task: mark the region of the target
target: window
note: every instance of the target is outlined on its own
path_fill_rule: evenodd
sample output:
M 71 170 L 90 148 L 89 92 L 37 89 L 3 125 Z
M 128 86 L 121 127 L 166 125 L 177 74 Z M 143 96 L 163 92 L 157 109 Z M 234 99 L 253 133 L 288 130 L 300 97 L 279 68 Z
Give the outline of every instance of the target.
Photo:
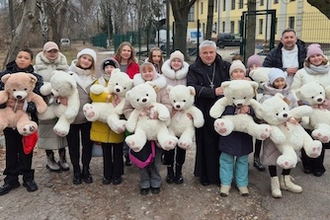
M 260 0 L 260 6 L 263 6 L 264 4 L 264 0 Z M 269 0 L 267 0 L 267 1 L 268 1 Z
M 232 21 L 230 23 L 230 33 L 234 33 L 235 29 L 235 23 L 236 22 Z
M 288 27 L 294 29 L 295 23 L 295 17 L 289 17 L 289 20 Z
M 201 14 L 203 14 L 203 2 L 201 2 L 200 6 Z
M 259 19 L 259 34 L 263 34 L 263 19 Z
M 225 32 L 225 22 L 222 22 L 222 31 Z
M 194 4 L 190 9 L 188 16 L 188 22 L 193 22 L 194 20 L 194 14 L 195 10 L 194 12 L 195 8 L 194 10 Z
M 212 30 L 213 33 L 217 33 L 217 22 L 215 22 L 213 27 Z
M 235 5 L 236 1 L 234 0 L 232 0 L 231 3 L 231 10 L 235 10 Z
M 226 11 L 226 0 L 223 0 L 223 11 Z
M 274 0 L 274 4 L 277 4 L 278 2 L 278 0 Z
M 238 2 L 239 6 L 238 5 L 239 9 L 242 9 L 243 7 L 244 1 L 243 0 L 239 0 L 239 4 Z

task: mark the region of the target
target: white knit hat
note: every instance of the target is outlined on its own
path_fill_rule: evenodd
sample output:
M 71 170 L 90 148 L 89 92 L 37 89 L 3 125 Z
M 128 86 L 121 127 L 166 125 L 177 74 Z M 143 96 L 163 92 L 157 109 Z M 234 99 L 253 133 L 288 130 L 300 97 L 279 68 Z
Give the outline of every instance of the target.
M 276 79 L 280 78 L 284 78 L 286 81 L 287 73 L 282 70 L 278 68 L 271 68 L 268 74 L 269 76 L 269 80 L 272 85 Z
M 84 49 L 79 52 L 78 51 L 77 58 L 78 59 L 83 55 L 90 55 L 93 59 L 93 60 L 95 64 L 97 60 L 97 56 L 96 53 L 93 49 L 87 48 Z
M 170 61 L 171 61 L 175 58 L 177 58 L 181 60 L 183 63 L 184 61 L 184 57 L 183 53 L 180 52 L 182 51 L 177 50 L 173 52 L 172 52 L 170 56 Z
M 242 62 L 243 61 L 238 60 L 234 60 L 234 62 L 233 60 L 229 70 L 229 71 L 231 77 L 232 73 L 235 69 L 239 69 L 243 70 L 246 74 L 246 68 Z

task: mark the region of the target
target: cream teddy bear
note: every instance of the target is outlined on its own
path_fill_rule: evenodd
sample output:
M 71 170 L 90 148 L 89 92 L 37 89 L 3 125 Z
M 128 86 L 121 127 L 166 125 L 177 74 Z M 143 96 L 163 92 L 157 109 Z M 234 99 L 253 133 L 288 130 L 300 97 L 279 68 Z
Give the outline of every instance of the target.
M 278 92 L 276 95 L 264 101 L 262 104 L 261 112 L 263 120 L 267 122 L 271 127 L 271 131 L 270 138 L 274 143 L 282 155 L 278 157 L 277 162 L 278 165 L 285 169 L 289 169 L 295 167 L 298 160 L 296 151 L 300 150 L 302 148 L 306 149 L 305 150 L 308 157 L 315 158 L 320 155 L 322 148 L 322 143 L 317 140 L 313 140 L 310 136 L 298 122 L 296 119 L 300 120 L 299 119 L 303 117 L 309 117 L 312 112 L 312 108 L 308 106 L 301 106 L 294 108 L 290 110 L 288 104 L 284 100 L 284 96 Z
M 104 100 L 104 102 L 94 102 L 90 104 L 85 104 L 83 107 L 83 112 L 87 120 L 92 121 L 100 121 L 108 124 L 113 131 L 117 133 L 122 133 L 126 128 L 126 120 L 121 120 L 119 116 L 123 114 L 123 108 L 126 101 L 126 92 L 130 90 L 133 86 L 133 82 L 126 73 L 122 72 L 118 69 L 114 69 L 111 74 L 107 87 L 97 84 L 91 86 L 91 93 L 95 95 L 99 95 L 105 92 L 106 93 L 113 96 L 112 102 L 109 102 L 109 100 Z
M 168 150 L 174 149 L 178 141 L 178 140 L 175 136 L 170 134 L 168 130 L 167 125 L 170 119 L 170 113 L 166 106 L 160 103 L 156 103 L 156 98 L 157 94 L 151 84 L 144 83 L 136 86 L 126 93 L 126 97 L 134 109 L 127 120 L 126 129 L 130 132 L 135 133 L 126 137 L 125 141 L 129 147 L 133 150 L 137 152 L 141 150 L 145 144 L 147 140 L 157 140 L 160 145 L 163 149 Z M 155 120 L 155 113 L 158 116 Z
M 193 105 L 194 103 L 195 91 L 194 87 L 181 85 L 174 86 L 176 87 L 171 86 L 167 86 L 167 90 L 169 94 L 169 98 L 173 107 L 173 113 L 172 111 L 171 122 L 169 126 L 168 126 L 170 133 L 175 135 L 175 136 L 179 137 L 178 146 L 184 149 L 188 149 L 192 147 L 195 133 L 195 127 L 198 128 L 202 127 L 204 123 L 204 119 L 203 114 L 198 108 Z
M 33 75 L 28 73 L 20 72 L 13 74 L 7 74 L 1 77 L 1 80 L 4 84 L 4 90 L 0 92 L 0 104 L 7 103 L 7 101 L 15 102 L 15 106 L 13 107 L 7 105 L 6 107 L 0 110 L 0 131 L 2 132 L 6 127 L 17 128 L 18 132 L 22 135 L 27 136 L 37 131 L 39 126 L 35 122 L 30 120 L 29 115 L 22 109 L 16 109 L 16 105 L 17 107 L 20 102 L 28 103 L 26 102 L 34 102 L 39 113 L 45 112 L 47 109 L 47 105 L 44 101 L 42 97 L 37 94 L 33 92 L 37 78 Z
M 42 86 L 40 90 L 42 94 L 46 96 L 51 95 L 52 97 L 49 102 L 48 108 L 46 112 L 38 115 L 39 120 L 47 120 L 51 119 L 58 118 L 58 120 L 54 126 L 53 129 L 56 134 L 63 137 L 67 135 L 70 129 L 70 125 L 75 119 L 78 114 L 80 105 L 80 101 L 78 92 L 77 88 L 77 84 L 73 77 L 68 73 L 63 71 L 55 70 L 50 80 L 50 82 Z
M 255 123 L 252 117 L 248 114 L 222 115 L 225 110 L 226 106 L 231 106 L 233 105 L 237 107 L 251 106 L 256 113 L 260 111 L 261 105 L 255 100 L 253 98 L 255 95 L 255 91 L 258 87 L 258 84 L 256 82 L 244 80 L 234 80 L 230 81 L 222 82 L 221 86 L 223 89 L 224 97 L 220 98 L 210 109 L 210 116 L 216 119 L 214 123 L 214 128 L 220 135 L 225 136 L 229 135 L 233 131 L 237 131 L 247 133 L 254 137 L 258 139 L 263 140 L 269 137 L 271 130 L 270 126 L 265 124 L 259 124 Z
M 302 125 L 306 128 L 312 130 L 312 138 L 319 140 L 324 143 L 328 143 L 330 140 L 330 112 L 327 108 L 326 102 L 330 102 L 326 98 L 326 92 L 322 85 L 316 82 L 310 82 L 295 90 L 295 93 L 298 99 L 312 107 L 312 114 L 308 117 L 304 117 Z

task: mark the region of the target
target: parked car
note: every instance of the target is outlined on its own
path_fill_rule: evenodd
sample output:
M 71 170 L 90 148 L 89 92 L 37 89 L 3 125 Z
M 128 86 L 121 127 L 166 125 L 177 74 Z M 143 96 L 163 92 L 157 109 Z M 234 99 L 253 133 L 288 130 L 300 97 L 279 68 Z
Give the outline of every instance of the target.
M 239 34 L 225 33 L 220 33 L 217 35 L 216 44 L 219 48 L 224 48 L 226 46 L 240 46 L 241 40 L 241 38 Z

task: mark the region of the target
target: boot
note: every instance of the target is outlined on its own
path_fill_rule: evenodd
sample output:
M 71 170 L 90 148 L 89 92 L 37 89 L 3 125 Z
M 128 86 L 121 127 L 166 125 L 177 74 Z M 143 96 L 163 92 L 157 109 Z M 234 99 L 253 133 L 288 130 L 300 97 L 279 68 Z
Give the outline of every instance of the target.
M 69 165 L 66 160 L 66 152 L 65 148 L 63 148 L 59 150 L 59 159 L 58 164 L 61 170 L 66 171 L 70 170 L 69 169 Z
M 229 194 L 230 188 L 232 187 L 225 185 L 221 185 L 220 190 L 220 196 L 223 197 L 227 197 Z
M 176 168 L 174 169 L 176 169 L 175 178 L 175 183 L 178 184 L 182 184 L 184 182 L 182 174 L 182 165 L 176 164 Z
M 249 191 L 247 187 L 238 187 L 239 191 L 239 194 L 242 196 L 249 196 Z
M 259 171 L 264 171 L 265 169 L 265 168 L 262 164 L 259 157 L 255 157 L 254 159 L 253 166 Z
M 80 185 L 82 182 L 82 176 L 80 166 L 75 167 L 74 165 L 73 168 L 74 173 L 73 178 L 73 184 L 76 185 Z
M 166 182 L 169 184 L 173 183 L 174 179 L 174 174 L 173 165 L 168 165 L 167 168 L 167 175 Z
M 280 198 L 282 197 L 282 193 L 280 187 L 279 178 L 276 176 L 272 177 L 271 178 L 271 193 L 274 198 Z
M 301 186 L 297 185 L 292 182 L 295 179 L 289 175 L 281 175 L 280 180 L 280 185 L 281 189 L 287 190 L 294 193 L 301 193 L 302 191 L 302 190 Z
M 82 175 L 82 179 L 85 183 L 89 183 L 88 184 L 93 182 L 92 176 L 91 175 L 89 171 L 89 167 L 87 166 L 83 166 Z
M 125 155 L 124 158 L 125 156 L 125 162 L 126 166 L 132 166 L 132 163 L 129 157 L 129 155 Z
M 56 172 L 60 171 L 60 167 L 59 166 L 56 162 L 54 158 L 54 152 L 51 150 L 47 150 L 46 152 L 47 158 L 47 162 L 46 166 L 50 171 L 55 172 Z

